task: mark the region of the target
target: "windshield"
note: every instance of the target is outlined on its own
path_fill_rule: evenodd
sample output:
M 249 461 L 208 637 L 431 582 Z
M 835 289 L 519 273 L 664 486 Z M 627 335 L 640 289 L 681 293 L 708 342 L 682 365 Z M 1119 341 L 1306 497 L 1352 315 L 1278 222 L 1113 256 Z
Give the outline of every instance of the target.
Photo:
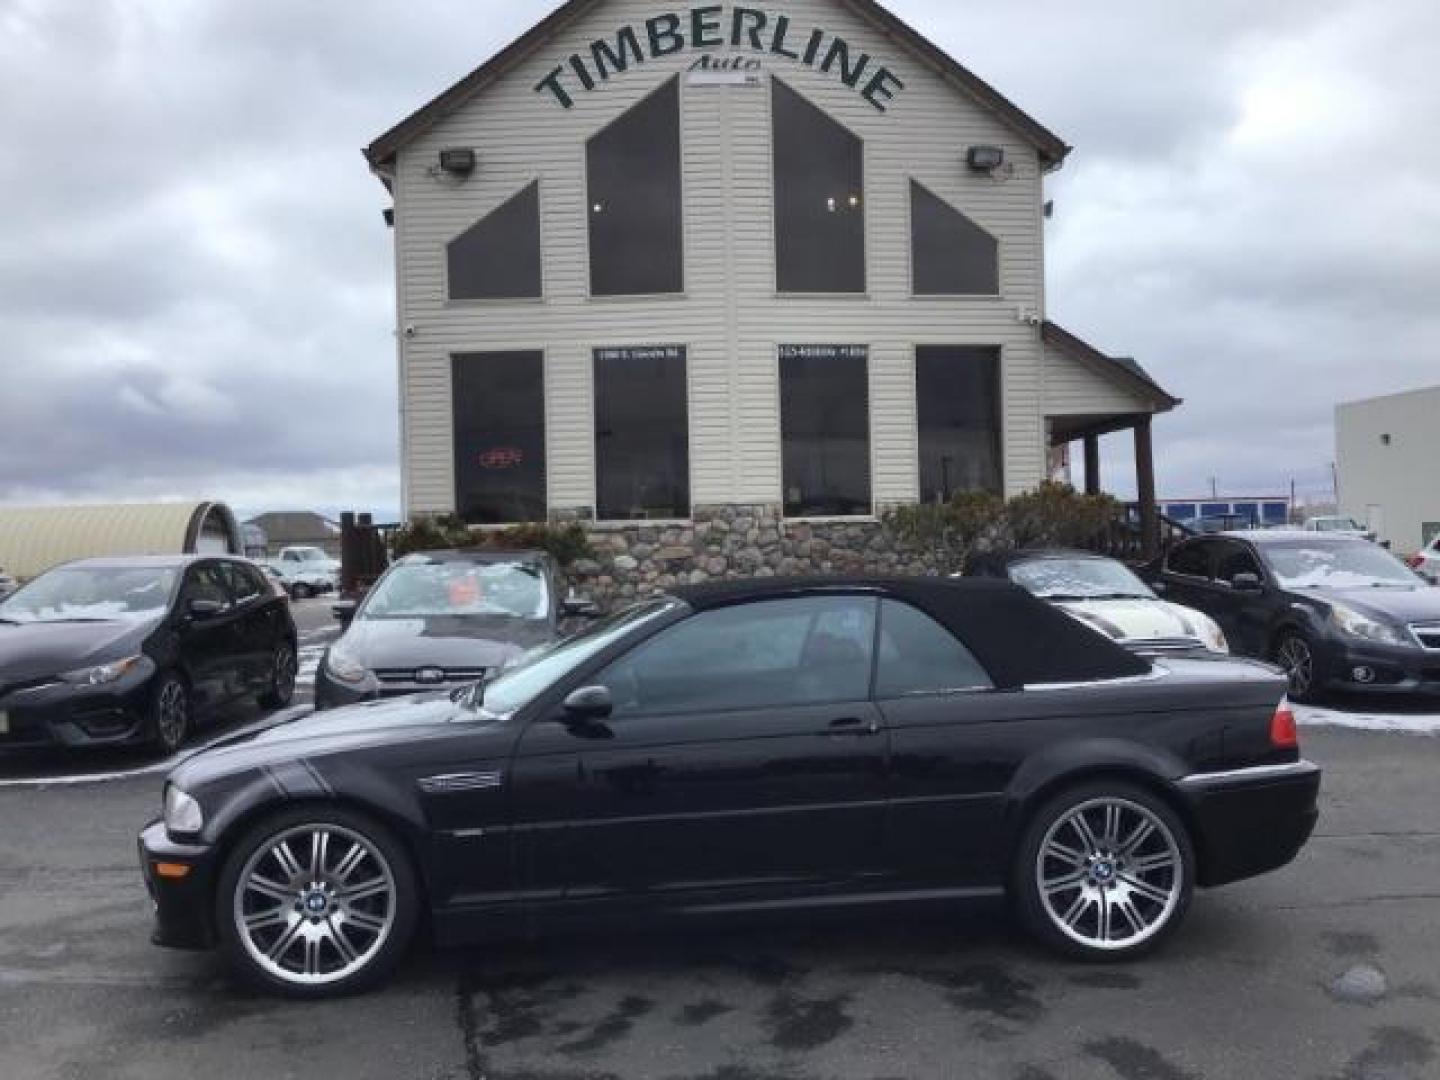
M 1263 558 L 1283 587 L 1293 589 L 1319 588 L 1354 589 L 1372 587 L 1417 586 L 1422 583 L 1402 562 L 1385 550 L 1366 541 L 1348 543 L 1264 545 L 1261 549 Z
M 537 565 L 515 562 L 480 563 L 467 560 L 396 565 L 380 580 L 359 614 L 360 619 L 411 618 L 433 616 L 496 616 L 545 621 L 550 615 L 550 596 L 543 570 Z
M 1121 563 L 1109 559 L 1087 558 L 1046 558 L 1019 562 L 1011 565 L 1008 571 L 1011 580 L 1036 596 L 1047 599 L 1153 598 L 1153 594 L 1140 578 Z
M 600 620 L 575 636 L 530 651 L 493 681 L 484 685 L 482 705 L 486 712 L 504 715 L 523 707 L 550 686 L 605 649 L 634 628 L 646 622 L 658 619 L 680 607 L 680 601 L 665 599 L 636 605 Z
M 1362 526 L 1350 518 L 1336 517 L 1320 518 L 1314 521 L 1314 528 L 1318 531 L 1364 531 Z
M 171 568 L 60 568 L 43 574 L 30 584 L 0 603 L 0 619 L 25 623 L 76 621 L 141 621 L 161 616 L 168 608 L 178 580 L 178 570 Z

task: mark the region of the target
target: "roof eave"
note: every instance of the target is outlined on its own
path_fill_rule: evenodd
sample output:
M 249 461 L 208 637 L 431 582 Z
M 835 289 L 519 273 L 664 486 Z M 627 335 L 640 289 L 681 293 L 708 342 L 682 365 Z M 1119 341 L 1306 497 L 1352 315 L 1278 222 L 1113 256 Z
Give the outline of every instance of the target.
M 1046 319 L 1041 328 L 1042 341 L 1084 363 L 1102 377 L 1114 382 L 1152 404 L 1154 413 L 1168 413 L 1183 404 L 1183 400 L 1170 394 L 1154 380 L 1140 375 L 1054 322 Z

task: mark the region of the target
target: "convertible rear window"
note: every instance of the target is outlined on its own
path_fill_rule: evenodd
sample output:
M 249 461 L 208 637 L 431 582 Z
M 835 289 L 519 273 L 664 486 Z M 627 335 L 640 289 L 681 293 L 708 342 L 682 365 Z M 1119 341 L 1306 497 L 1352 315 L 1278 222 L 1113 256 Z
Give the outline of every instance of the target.
M 882 603 L 876 683 L 876 697 L 881 700 L 913 696 L 992 688 L 992 680 L 970 651 L 950 633 L 931 618 L 909 604 L 887 600 Z

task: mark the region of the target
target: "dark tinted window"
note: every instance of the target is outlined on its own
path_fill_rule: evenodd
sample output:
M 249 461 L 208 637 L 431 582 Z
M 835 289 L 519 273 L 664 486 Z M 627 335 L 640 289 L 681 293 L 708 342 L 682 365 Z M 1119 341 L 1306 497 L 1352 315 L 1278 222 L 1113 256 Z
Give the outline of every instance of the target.
M 542 295 L 539 196 L 539 185 L 536 181 L 475 224 L 448 245 L 447 252 L 450 298 L 455 299 L 492 299 L 537 298 Z
M 865 515 L 871 513 L 867 354 L 866 346 L 781 346 L 780 351 L 784 508 L 788 516 Z
M 956 638 L 927 615 L 908 604 L 885 599 L 882 603 L 876 690 L 876 696 L 881 699 L 993 687 L 992 680 L 966 647 Z
M 868 700 L 876 602 L 868 597 L 825 597 L 751 603 L 703 612 L 665 631 L 607 670 L 598 681 L 610 688 L 620 715 L 720 711 Z
M 1211 545 L 1203 542 L 1191 542 L 1183 544 L 1170 554 L 1167 563 L 1167 570 L 1177 574 L 1208 578 L 1210 574 L 1209 562 Z
M 452 359 L 456 495 L 456 511 L 470 524 L 488 524 L 544 520 L 546 513 L 543 359 L 540 352 L 461 354 Z
M 260 596 L 268 591 L 258 571 L 238 563 L 225 563 L 224 567 L 229 579 L 230 591 L 239 602 L 246 602 Z
M 686 348 L 677 346 L 596 349 L 594 355 L 596 458 L 599 518 L 606 520 L 685 518 L 690 515 L 686 362 Z
M 998 294 L 999 290 L 998 241 L 963 214 L 916 182 L 911 181 L 911 224 L 913 291 L 916 295 Z
M 772 80 L 772 112 L 774 152 L 777 285 L 779 292 L 856 293 L 866 291 L 864 219 L 863 144 L 860 139 L 778 79 Z
M 1263 573 L 1258 561 L 1246 547 L 1237 543 L 1225 543 L 1220 548 L 1216 576 L 1217 580 L 1232 582 L 1238 574 L 1252 574 L 1263 578 Z
M 185 603 L 195 600 L 213 601 L 228 606 L 232 603 L 233 595 L 223 565 L 216 563 L 205 563 L 192 568 L 187 575 L 184 593 Z
M 922 346 L 916 350 L 916 375 L 921 494 L 923 501 L 947 500 L 954 492 L 982 490 L 998 493 L 1002 491 L 1000 356 L 996 348 L 948 346 Z
M 683 258 L 679 102 L 679 83 L 676 77 L 614 121 L 587 142 L 591 292 L 598 296 L 673 293 L 683 291 Z

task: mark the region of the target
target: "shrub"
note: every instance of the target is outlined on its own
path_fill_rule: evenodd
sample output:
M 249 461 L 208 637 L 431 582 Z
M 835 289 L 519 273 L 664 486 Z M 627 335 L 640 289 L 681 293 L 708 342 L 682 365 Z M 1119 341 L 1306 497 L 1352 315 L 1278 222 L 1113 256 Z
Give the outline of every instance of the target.
M 884 523 L 903 545 L 931 550 L 943 565 L 954 571 L 962 571 L 972 552 L 988 537 L 992 538 L 1003 523 L 1005 504 L 1000 496 L 984 491 L 958 493 L 945 503 L 926 503 L 895 508 L 885 515 Z
M 436 550 L 479 548 L 502 550 L 545 550 L 563 567 L 579 559 L 591 557 L 593 553 L 583 527 L 578 524 L 555 526 L 540 523 L 519 525 L 499 530 L 473 530 L 456 514 L 416 517 L 397 530 L 392 539 L 393 556 L 397 559 L 412 553 Z

